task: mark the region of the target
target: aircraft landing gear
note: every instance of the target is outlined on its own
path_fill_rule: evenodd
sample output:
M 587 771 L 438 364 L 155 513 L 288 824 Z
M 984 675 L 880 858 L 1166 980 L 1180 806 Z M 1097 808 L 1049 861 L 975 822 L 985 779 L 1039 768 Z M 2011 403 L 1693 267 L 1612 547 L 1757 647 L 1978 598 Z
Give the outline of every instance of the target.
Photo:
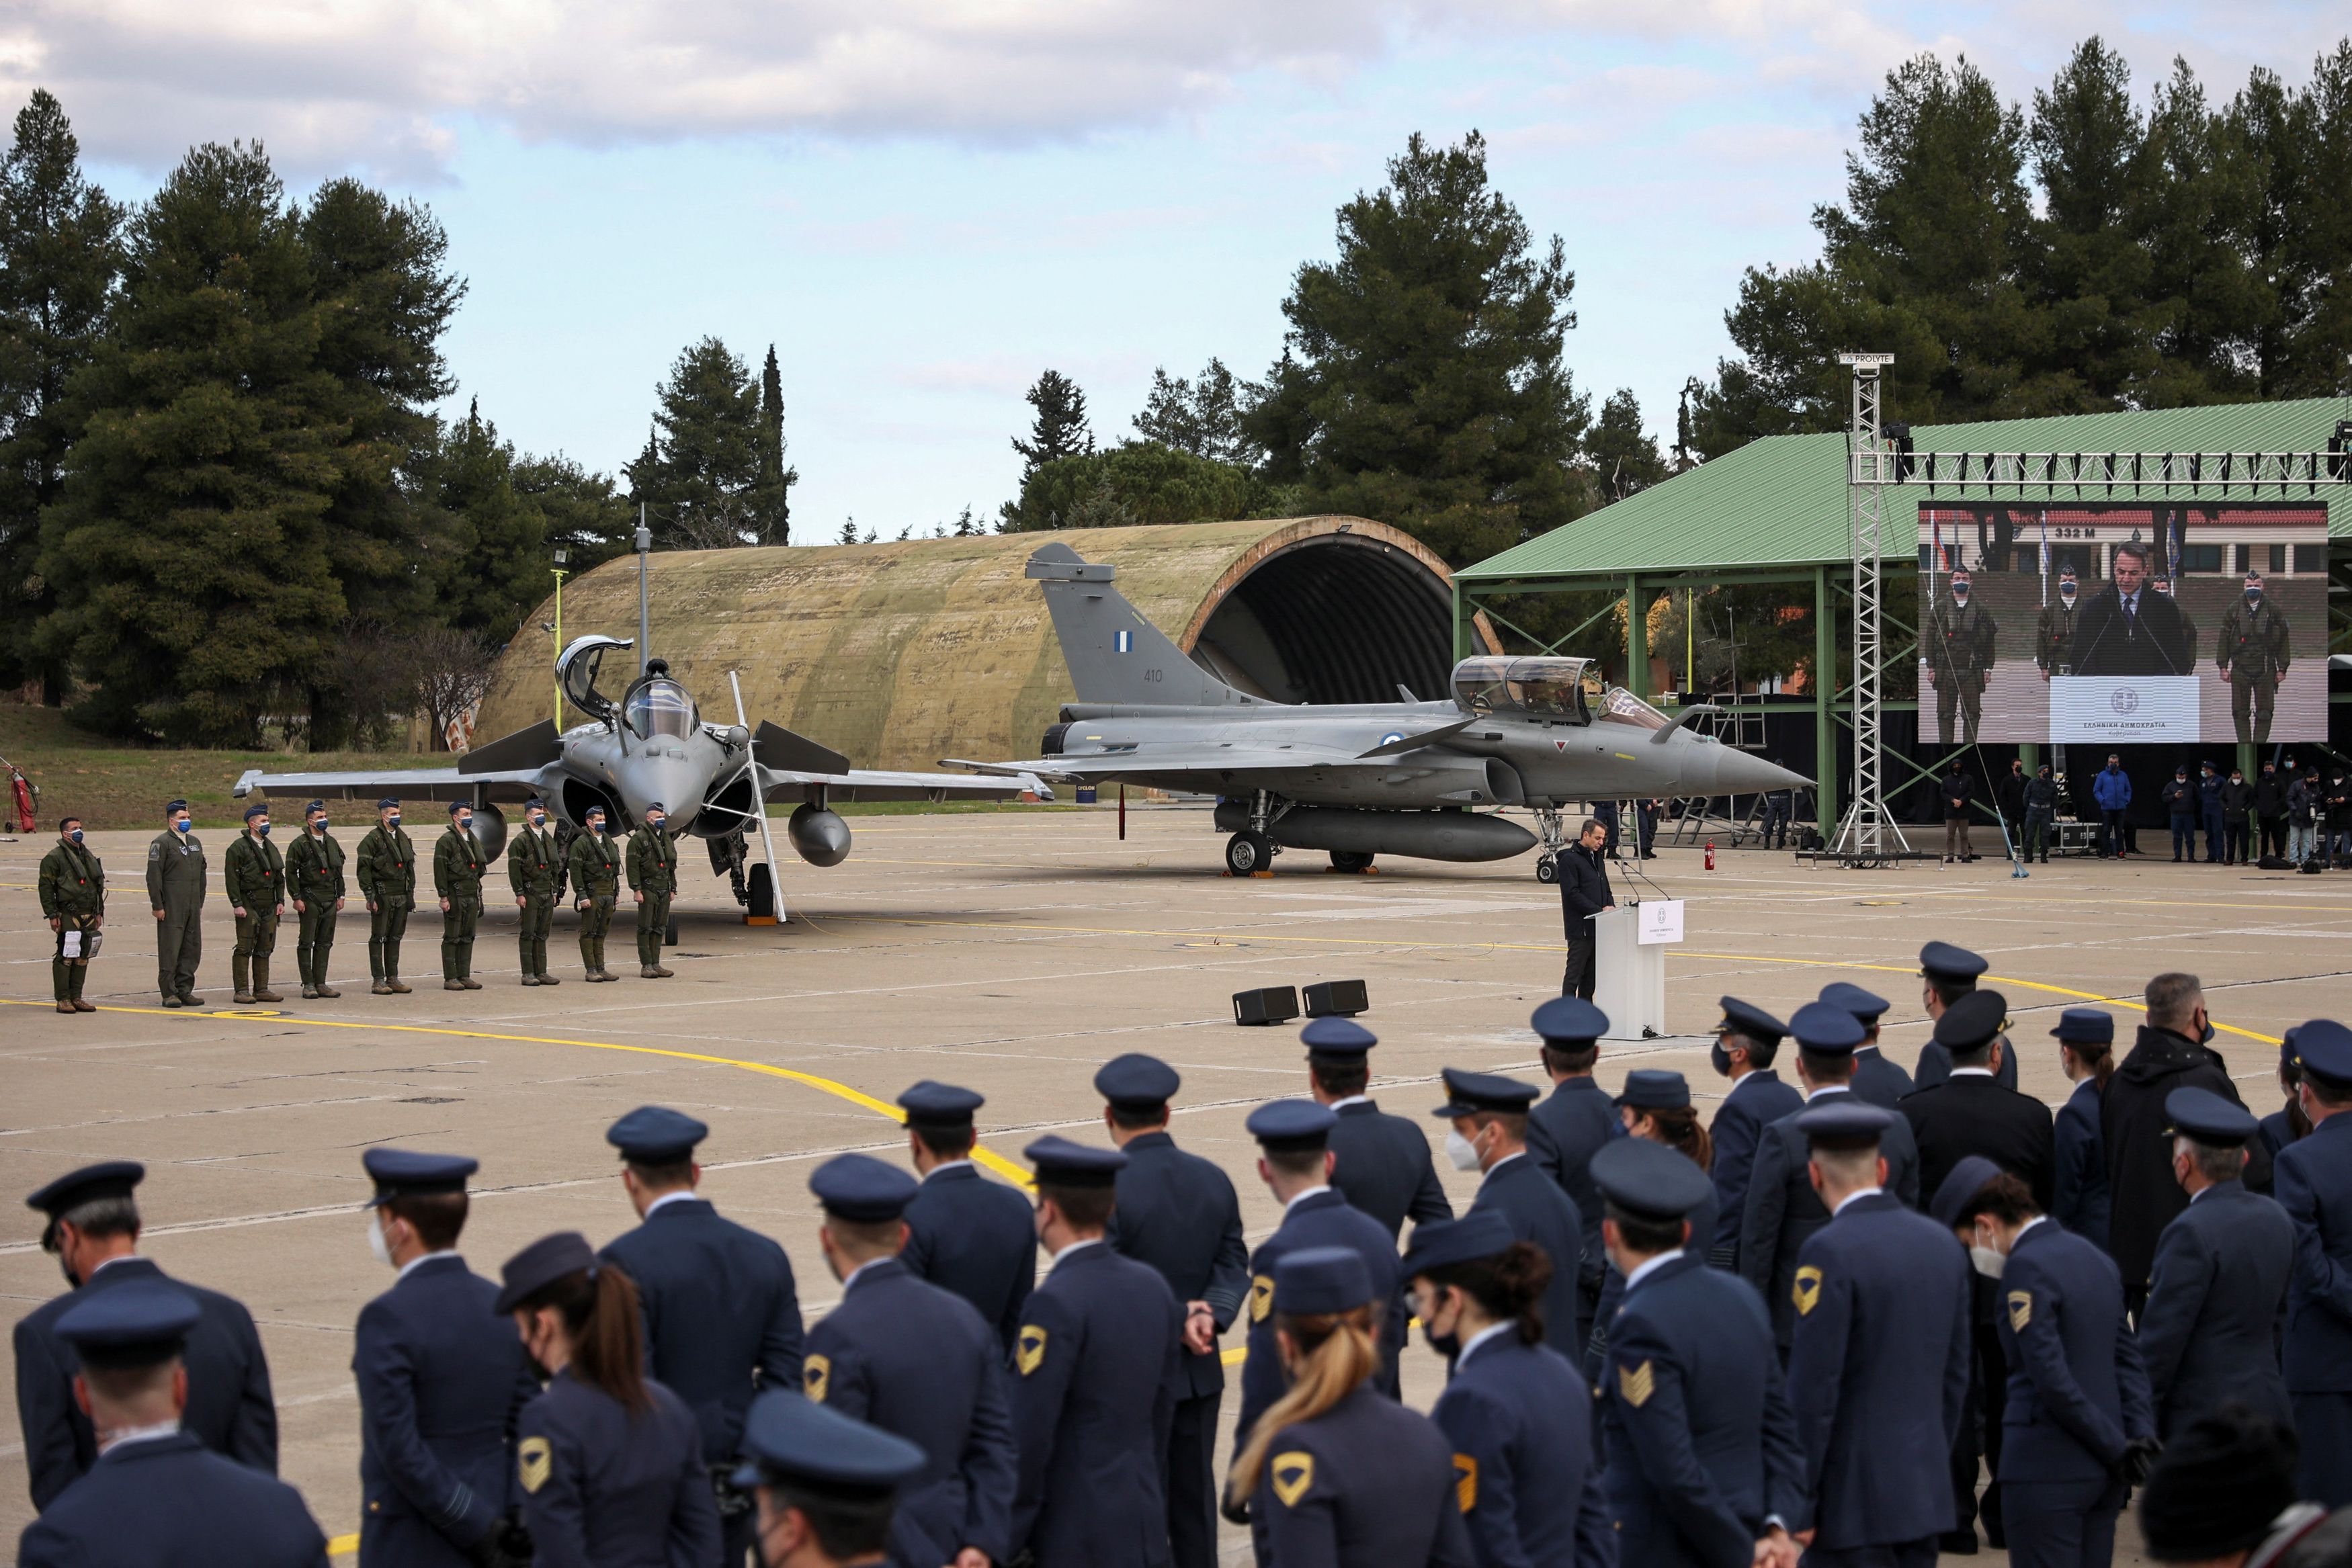
M 677 916 L 673 915 L 667 924 L 664 938 L 664 946 L 676 946 L 679 945 L 680 937 L 680 925 Z
M 1549 885 L 1558 883 L 1559 874 L 1558 865 L 1553 855 L 1548 852 L 1539 856 L 1536 869 L 1536 878 L 1541 883 Z
M 1247 876 L 1270 870 L 1274 849 L 1270 837 L 1252 829 L 1232 834 L 1225 848 L 1225 862 L 1229 872 L 1235 876 Z
M 1359 874 L 1370 871 L 1375 858 L 1372 852 L 1331 851 L 1329 856 L 1333 870 L 1343 873 Z
M 1556 884 L 1559 875 L 1556 856 L 1569 842 L 1563 828 L 1562 812 L 1556 807 L 1537 807 L 1533 811 L 1538 826 L 1540 847 L 1536 871 L 1537 881 L 1546 885 Z

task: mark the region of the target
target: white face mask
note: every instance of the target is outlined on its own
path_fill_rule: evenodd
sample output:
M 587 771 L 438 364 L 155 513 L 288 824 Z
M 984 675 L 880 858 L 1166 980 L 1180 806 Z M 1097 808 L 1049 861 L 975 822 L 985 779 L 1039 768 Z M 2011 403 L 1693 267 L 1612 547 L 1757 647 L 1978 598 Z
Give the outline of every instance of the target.
M 394 1259 L 381 1226 L 381 1210 L 373 1210 L 370 1214 L 367 1228 L 368 1238 L 371 1252 L 379 1263 L 387 1267 L 394 1266 Z
M 1449 1131 L 1445 1145 L 1446 1152 L 1451 1162 L 1457 1170 L 1470 1172 L 1480 1169 L 1480 1158 L 1475 1146 L 1457 1129 Z
M 2002 1277 L 2006 1260 L 2005 1255 L 1990 1248 L 1972 1245 L 1969 1249 L 1971 1263 L 1977 1272 L 1988 1278 L 1998 1280 Z

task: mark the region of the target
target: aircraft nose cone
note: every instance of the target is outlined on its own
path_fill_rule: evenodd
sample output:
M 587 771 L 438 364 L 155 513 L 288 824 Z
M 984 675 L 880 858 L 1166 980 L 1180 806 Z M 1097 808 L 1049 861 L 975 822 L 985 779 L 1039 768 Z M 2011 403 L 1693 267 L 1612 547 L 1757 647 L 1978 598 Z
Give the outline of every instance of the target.
M 1717 761 L 1714 792 L 1727 794 L 1749 794 L 1811 787 L 1811 779 L 1768 760 L 1727 747 L 1720 747 Z
M 683 831 L 698 814 L 704 795 L 704 782 L 690 763 L 657 756 L 641 756 L 629 759 L 622 770 L 619 786 L 624 806 L 634 821 L 642 821 L 647 807 L 656 801 L 664 805 L 671 829 Z

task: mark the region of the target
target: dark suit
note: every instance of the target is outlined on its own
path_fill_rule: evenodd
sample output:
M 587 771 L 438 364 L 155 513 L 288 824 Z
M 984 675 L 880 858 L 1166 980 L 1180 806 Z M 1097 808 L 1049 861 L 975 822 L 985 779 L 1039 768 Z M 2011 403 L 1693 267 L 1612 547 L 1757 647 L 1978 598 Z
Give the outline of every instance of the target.
M 1471 1568 L 1476 1562 L 1458 1502 L 1458 1474 L 1445 1438 L 1429 1420 L 1360 1386 L 1321 1416 L 1283 1428 L 1273 1443 L 1250 1508 L 1256 1562 L 1277 1568 L 1352 1568 L 1375 1563 L 1386 1568 Z
M 22 1568 L 327 1568 L 326 1540 L 295 1489 L 209 1450 L 194 1434 L 184 1431 L 170 1437 L 117 1445 L 23 1531 L 17 1560 Z
M 2243 1400 L 2283 1425 L 2294 1424 L 2277 1356 L 2295 1246 L 2294 1227 L 2279 1205 L 2234 1181 L 2215 1185 L 2198 1195 L 2160 1237 L 2149 1293 L 2137 1328 L 2160 1434 L 2168 1437 L 2193 1417 L 2231 1399 Z
M 721 1557 L 721 1531 L 695 1416 L 677 1396 L 656 1380 L 646 1383 L 652 1408 L 634 1414 L 606 1392 L 573 1375 L 568 1366 L 523 1410 L 519 1425 L 518 1457 L 523 1518 L 532 1539 L 534 1568 L 703 1568 Z
M 2120 592 L 2111 584 L 2092 597 L 2081 610 L 2071 650 L 2073 674 L 2079 675 L 2193 675 L 2196 664 L 2193 640 L 2185 617 L 2174 599 L 2155 591 L 2151 580 L 2143 582 L 2133 615 L 2126 615 Z
M 2132 1048 L 2110 1079 L 2102 1099 L 2102 1130 L 2110 1198 L 2109 1249 L 2122 1273 L 2128 1302 L 2136 1307 L 2147 1284 L 2158 1239 L 2165 1227 L 2187 1207 L 2188 1197 L 2173 1177 L 2170 1120 L 2164 1103 L 2175 1089 L 2202 1087 L 2238 1105 L 2243 1103 L 2220 1056 L 2209 1049 L 2171 1031 L 2143 1025 Z M 2257 1140 L 2246 1169 L 2246 1180 L 2259 1187 L 2270 1179 L 2269 1157 Z
M 168 1278 L 152 1260 L 134 1255 L 98 1268 L 81 1288 L 52 1299 L 16 1322 L 13 1335 L 18 1406 L 34 1506 L 42 1511 L 95 1462 L 99 1452 L 90 1422 L 75 1403 L 72 1384 L 79 1364 L 77 1352 L 53 1330 L 57 1320 L 95 1292 L 139 1281 Z M 250 1314 L 235 1298 L 174 1280 L 198 1304 L 203 1315 L 188 1337 L 183 1357 L 188 1375 L 188 1397 L 181 1426 L 209 1449 L 272 1476 L 278 1468 L 278 1426 L 267 1361 Z
M 1856 1197 L 1803 1243 L 1788 1375 L 1790 1405 L 1815 1505 L 1816 1551 L 1831 1563 L 1863 1547 L 1914 1544 L 1932 1559 L 1935 1537 L 1954 1527 L 1953 1496 L 1947 1479 L 1949 1454 L 1966 1418 L 1971 1350 L 1971 1272 L 1965 1252 L 1943 1228 L 1884 1193 Z
M 1803 1108 L 1802 1092 L 1780 1081 L 1775 1069 L 1756 1070 L 1738 1079 L 1717 1112 L 1709 1128 L 1713 1147 L 1711 1172 L 1718 1209 L 1718 1220 L 1711 1243 L 1695 1235 L 1693 1244 L 1707 1246 L 1706 1261 L 1720 1270 L 1736 1270 L 1748 1186 L 1753 1172 L 1755 1153 L 1764 1126 Z
M 1157 1271 L 1097 1241 L 1063 1253 L 1027 1303 L 1018 1333 L 1012 1400 L 1019 1476 L 1013 1517 L 1013 1552 L 1028 1548 L 1039 1568 L 1165 1568 L 1171 1560 L 1162 1472 L 1179 1370 L 1183 1309 Z
M 1755 1287 L 1772 1316 L 1776 1341 L 1785 1357 L 1798 1312 L 1791 1298 L 1801 1251 L 1810 1238 L 1830 1224 L 1831 1216 L 1810 1181 L 1810 1143 L 1793 1115 L 1781 1117 L 1762 1130 L 1748 1189 L 1738 1256 L 1738 1272 Z M 1886 1188 L 1906 1207 L 1916 1209 L 1921 1201 L 1918 1154 L 1907 1124 L 1898 1117 L 1885 1128 L 1879 1149 L 1887 1165 Z M 1826 1091 L 1807 1103 L 1817 1103 L 1845 1091 Z
M 1572 1364 L 1547 1346 L 1527 1344 L 1508 1327 L 1462 1354 L 1430 1417 L 1453 1445 L 1462 1511 L 1481 1568 L 1546 1564 L 1611 1568 L 1618 1562 L 1617 1542 L 1594 1450 L 1590 1390 Z
M 1567 950 L 1562 993 L 1591 999 L 1597 987 L 1597 934 L 1593 917 L 1614 904 L 1601 855 L 1575 842 L 1560 850 L 1554 858 L 1561 896 Z
M 1013 1187 L 985 1179 L 975 1165 L 966 1162 L 937 1169 L 926 1176 L 903 1217 L 911 1233 L 899 1257 L 912 1273 L 966 1299 L 996 1331 L 1009 1356 L 1023 1310 L 1036 1278 L 1035 1218 L 1027 1199 Z
M 1501 1213 L 1510 1224 L 1514 1239 L 1532 1242 L 1542 1249 L 1553 1266 L 1552 1278 L 1542 1302 L 1547 1343 L 1565 1356 L 1578 1354 L 1577 1330 L 1583 1225 L 1578 1207 L 1560 1186 L 1546 1176 L 1530 1156 L 1523 1154 L 1497 1164 L 1487 1172 L 1472 1206 L 1472 1212 L 1488 1208 Z
M 1117 1177 L 1117 1202 L 1107 1238 L 1116 1251 L 1157 1269 L 1179 1303 L 1205 1300 L 1221 1335 L 1237 1317 L 1249 1291 L 1248 1252 L 1235 1190 L 1230 1178 L 1214 1163 L 1179 1148 L 1164 1130 L 1138 1134 L 1122 1146 L 1129 1162 Z M 1221 1353 L 1214 1345 L 1205 1354 L 1182 1349 L 1168 1445 L 1168 1511 L 1170 1543 L 1175 1568 L 1209 1568 L 1216 1562 L 1217 1492 L 1213 1452 L 1225 1376 Z
M 1916 1065 L 1915 1089 L 1925 1089 L 1948 1082 L 1952 1070 L 1951 1055 L 1948 1048 L 1931 1039 L 1923 1045 Z M 2001 1063 L 1993 1075 L 2001 1087 L 2015 1091 L 2019 1083 L 2016 1051 L 2004 1035 L 2001 1051 Z
M 1377 1301 L 1386 1304 L 1381 1333 L 1383 1364 L 1371 1379 L 1374 1388 L 1392 1399 L 1400 1397 L 1397 1368 L 1392 1347 L 1402 1345 L 1402 1333 L 1392 1333 L 1389 1320 L 1398 1315 L 1400 1262 L 1393 1241 L 1374 1218 L 1349 1204 L 1331 1187 L 1301 1195 L 1288 1206 L 1280 1227 L 1257 1248 L 1250 1259 L 1249 1329 L 1234 1451 L 1238 1453 L 1257 1416 L 1285 1391 L 1287 1385 L 1276 1341 L 1273 1306 L 1275 1265 L 1287 1252 L 1319 1247 L 1349 1247 L 1364 1260 Z
M 2289 1295 L 2284 1372 L 2303 1443 L 2301 1496 L 2337 1508 L 2352 1505 L 2352 1112 L 2339 1112 L 2316 1124 L 2311 1134 L 2282 1149 L 2276 1163 L 2276 1197 L 2296 1229 L 2295 1260 Z
M 2101 1092 L 2095 1077 L 2080 1081 L 2056 1113 L 2053 1129 L 2053 1206 L 2050 1214 L 2071 1231 L 2105 1249 L 2110 1245 L 2110 1206 L 2102 1130 Z
M 899 1568 L 939 1568 L 969 1545 L 1000 1562 L 1008 1556 L 1016 1469 L 1003 1353 L 993 1331 L 964 1299 L 914 1277 L 895 1257 L 871 1261 L 854 1273 L 838 1306 L 810 1331 L 803 1378 L 809 1398 L 902 1437 L 923 1449 L 929 1463 L 900 1489 L 891 1531 L 890 1561 Z
M 1888 1110 L 1895 1110 L 1901 1098 L 1914 1090 L 1915 1081 L 1899 1064 L 1885 1057 L 1877 1045 L 1866 1045 L 1854 1051 L 1854 1068 L 1851 1087 L 1857 1097 Z
M 1611 1140 L 1627 1135 L 1613 1101 L 1590 1074 L 1560 1080 L 1550 1095 L 1530 1109 L 1527 1137 L 1528 1156 L 1573 1199 L 1583 1226 L 1579 1286 L 1577 1339 L 1574 1346 L 1562 1345 L 1557 1333 L 1547 1335 L 1575 1364 L 1591 1332 L 1607 1262 L 1600 1234 L 1603 1205 L 1588 1170 L 1591 1156 Z
M 1453 1218 L 1452 1207 L 1435 1171 L 1427 1136 L 1417 1121 L 1383 1113 L 1369 1099 L 1334 1107 L 1339 1122 L 1330 1130 L 1328 1145 L 1337 1157 L 1330 1184 L 1349 1204 L 1378 1220 L 1393 1243 L 1408 1217 L 1416 1223 Z
M 1613 1262 L 1607 1261 L 1593 1324 L 1579 1362 L 1590 1384 L 1598 1385 L 1605 1366 L 1609 1329 L 1622 1304 L 1625 1279 Z M 1717 1219 L 1717 1201 L 1711 1189 L 1698 1208 L 1688 1217 L 1689 1239 L 1685 1246 L 1692 1257 L 1702 1257 L 1708 1238 L 1715 1234 Z
M 469 1568 L 472 1549 L 517 1501 L 514 1447 L 520 1413 L 541 1390 L 511 1319 L 493 1312 L 499 1287 L 471 1272 L 458 1255 L 442 1252 L 418 1260 L 385 1291 L 362 1308 L 355 1331 L 352 1366 L 361 1405 L 362 1505 L 360 1553 L 368 1568 Z

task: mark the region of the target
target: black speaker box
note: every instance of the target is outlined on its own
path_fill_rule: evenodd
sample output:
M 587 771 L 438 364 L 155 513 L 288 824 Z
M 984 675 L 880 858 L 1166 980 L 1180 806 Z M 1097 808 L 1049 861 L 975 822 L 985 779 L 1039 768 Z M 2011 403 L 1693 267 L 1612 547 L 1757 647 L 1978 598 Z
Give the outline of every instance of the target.
M 1304 993 L 1307 1015 L 1311 1018 L 1332 1016 L 1352 1017 L 1367 1009 L 1369 1006 L 1366 984 L 1360 979 L 1347 979 L 1313 984 L 1307 987 Z
M 1298 1013 L 1298 994 L 1294 987 L 1276 987 L 1234 993 L 1233 999 L 1236 1025 L 1257 1026 L 1278 1024 L 1297 1017 Z

